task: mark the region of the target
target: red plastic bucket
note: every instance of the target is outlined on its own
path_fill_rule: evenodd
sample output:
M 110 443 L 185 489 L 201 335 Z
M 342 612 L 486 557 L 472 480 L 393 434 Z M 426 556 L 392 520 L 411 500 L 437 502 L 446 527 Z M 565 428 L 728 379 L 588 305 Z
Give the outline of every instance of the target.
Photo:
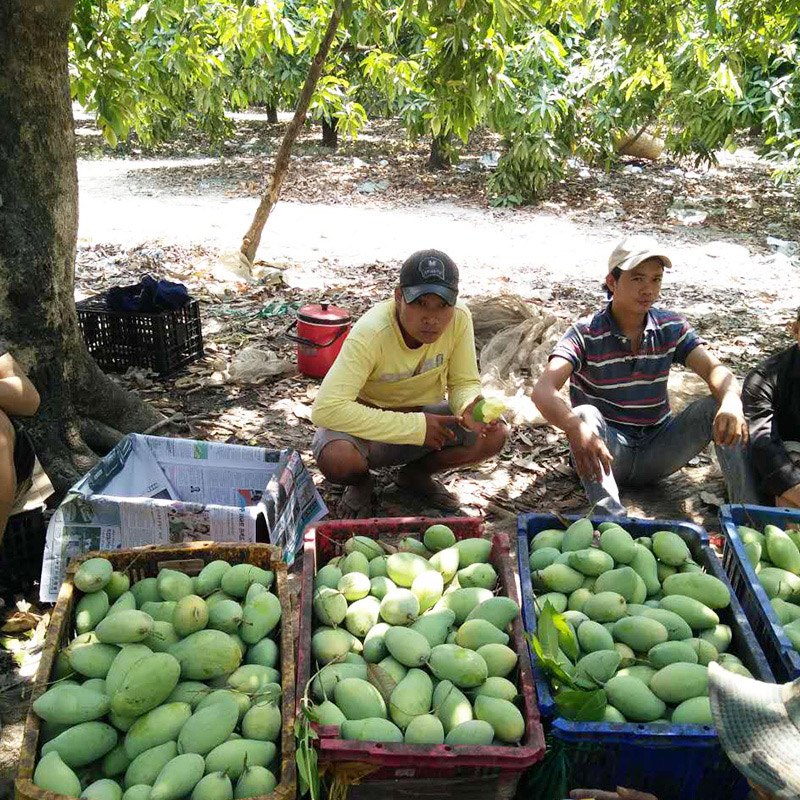
M 352 326 L 349 310 L 324 303 L 303 305 L 299 310 L 297 318 L 285 333 L 285 337 L 297 344 L 297 363 L 299 371 L 308 376 L 321 378 L 325 376 L 339 353 L 346 337 Z M 293 335 L 289 332 L 297 325 L 297 334 Z

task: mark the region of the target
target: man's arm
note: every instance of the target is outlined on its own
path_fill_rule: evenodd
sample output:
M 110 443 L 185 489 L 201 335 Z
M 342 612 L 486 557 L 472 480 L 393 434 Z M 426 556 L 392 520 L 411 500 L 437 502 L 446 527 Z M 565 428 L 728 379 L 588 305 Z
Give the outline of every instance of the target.
M 473 323 L 470 314 L 467 309 L 464 315 L 465 323 L 461 324 L 456 331 L 456 345 L 451 356 L 447 374 L 448 394 L 448 401 L 452 410 L 455 415 L 460 415 L 480 397 L 482 389 L 475 348 Z
M 573 365 L 566 359 L 559 356 L 552 356 L 533 390 L 532 399 L 544 417 L 553 425 L 564 431 L 568 437 L 578 473 L 582 476 L 594 480 L 602 480 L 603 473 L 610 474 L 613 458 L 602 439 L 593 431 L 586 424 L 558 394 L 573 371 Z
M 795 466 L 779 435 L 774 412 L 775 395 L 778 377 L 777 372 L 773 370 L 768 373 L 757 366 L 745 379 L 742 394 L 743 406 L 749 426 L 752 459 L 760 480 L 760 485 L 783 506 L 800 507 L 800 469 Z
M 713 424 L 713 441 L 719 445 L 731 445 L 748 440 L 747 424 L 745 420 L 737 381 L 733 374 L 701 344 L 695 347 L 686 358 L 686 366 L 705 381 L 714 397 L 720 404 Z
M 32 416 L 39 408 L 40 398 L 36 389 L 21 367 L 9 352 L 0 357 L 0 409 L 12 416 Z

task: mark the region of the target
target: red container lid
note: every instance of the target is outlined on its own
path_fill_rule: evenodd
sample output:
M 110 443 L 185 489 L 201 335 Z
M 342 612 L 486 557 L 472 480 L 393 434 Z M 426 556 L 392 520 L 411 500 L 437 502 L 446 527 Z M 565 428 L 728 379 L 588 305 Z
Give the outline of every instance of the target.
M 350 312 L 346 309 L 334 306 L 324 302 L 320 304 L 308 304 L 301 307 L 298 312 L 298 316 L 299 320 L 310 323 L 320 325 L 336 325 L 349 324 L 351 320 Z

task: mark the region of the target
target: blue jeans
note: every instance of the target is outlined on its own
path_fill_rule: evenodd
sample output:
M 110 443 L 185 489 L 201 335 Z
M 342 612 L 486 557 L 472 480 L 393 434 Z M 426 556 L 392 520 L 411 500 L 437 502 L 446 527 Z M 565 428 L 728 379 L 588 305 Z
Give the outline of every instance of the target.
M 614 516 L 626 516 L 627 512 L 620 501 L 618 485 L 639 486 L 651 484 L 678 471 L 697 455 L 711 442 L 713 422 L 718 408 L 718 402 L 710 396 L 693 402 L 679 414 L 658 425 L 640 432 L 623 430 L 605 420 L 598 409 L 590 405 L 577 406 L 573 410 L 605 443 L 613 458 L 612 473 L 604 476 L 601 482 L 581 479 L 588 500 L 598 510 Z M 732 503 L 758 503 L 758 495 L 745 448 L 739 445 L 714 446 Z

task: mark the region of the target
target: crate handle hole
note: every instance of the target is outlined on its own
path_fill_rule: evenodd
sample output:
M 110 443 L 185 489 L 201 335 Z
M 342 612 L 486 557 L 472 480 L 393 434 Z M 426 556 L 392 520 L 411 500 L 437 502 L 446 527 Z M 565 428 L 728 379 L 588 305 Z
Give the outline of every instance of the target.
M 444 748 L 445 751 L 450 752 L 453 750 L 452 746 L 449 746 L 445 745 Z
M 645 726 L 640 724 L 640 725 L 637 726 L 638 730 L 643 731 L 646 729 Z
M 376 749 L 383 749 L 383 745 L 379 743 L 378 743 L 374 746 L 376 746 Z

